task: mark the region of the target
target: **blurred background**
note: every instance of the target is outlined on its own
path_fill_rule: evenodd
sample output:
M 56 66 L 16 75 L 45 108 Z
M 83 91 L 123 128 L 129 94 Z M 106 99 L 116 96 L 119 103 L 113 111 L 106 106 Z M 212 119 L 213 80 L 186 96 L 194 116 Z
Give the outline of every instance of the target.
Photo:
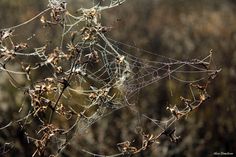
M 181 121 L 176 125 L 177 133 L 181 136 L 181 140 L 177 143 L 171 143 L 167 139 L 162 141 L 159 145 L 154 145 L 149 149 L 136 155 L 141 157 L 152 156 L 164 156 L 168 157 L 177 156 L 195 157 L 200 156 L 214 156 L 214 152 L 228 152 L 236 154 L 236 40 L 236 1 L 231 0 L 140 0 L 128 0 L 119 7 L 104 12 L 102 19 L 104 25 L 112 27 L 112 31 L 106 35 L 115 40 L 165 56 L 178 59 L 187 59 L 200 58 L 208 55 L 210 50 L 213 49 L 213 60 L 215 65 L 222 70 L 218 76 L 210 86 L 209 91 L 211 98 L 198 109 L 191 114 L 188 118 Z M 147 127 L 148 122 L 138 122 L 137 115 L 131 112 L 127 109 L 122 109 L 104 118 L 89 128 L 84 136 L 78 136 L 70 145 L 61 156 L 89 156 L 80 150 L 83 149 L 100 154 L 114 154 L 118 152 L 116 144 L 123 141 L 135 139 L 138 136 L 135 130 L 137 123 L 143 127 Z M 177 97 L 174 92 L 186 92 L 184 87 L 176 89 L 174 85 L 173 96 L 170 92 L 167 81 L 163 81 L 154 87 L 149 87 L 140 91 L 137 102 L 137 107 L 140 112 L 155 118 L 159 119 L 166 114 L 164 111 L 167 103 L 175 101 Z M 48 3 L 47 0 L 0 0 L 0 28 L 6 28 L 24 22 L 46 8 Z M 0 126 L 7 124 L 10 120 L 20 118 L 19 110 L 21 102 L 22 93 L 10 85 L 8 77 L 4 72 L 0 72 Z M 26 142 L 19 126 L 15 125 L 0 131 L 0 151 L 3 151 L 4 143 L 14 141 L 14 147 L 4 156 L 30 156 L 34 151 L 34 147 Z M 73 13 L 79 8 L 92 6 L 93 0 L 68 0 L 68 8 Z M 15 35 L 16 40 L 28 37 L 36 32 L 41 26 L 35 23 L 23 27 L 24 33 Z M 39 45 L 46 40 L 40 35 L 32 41 L 31 45 Z M 136 52 L 135 56 L 145 57 L 145 54 Z M 55 36 L 48 36 L 49 39 Z M 32 128 L 36 126 L 32 123 Z

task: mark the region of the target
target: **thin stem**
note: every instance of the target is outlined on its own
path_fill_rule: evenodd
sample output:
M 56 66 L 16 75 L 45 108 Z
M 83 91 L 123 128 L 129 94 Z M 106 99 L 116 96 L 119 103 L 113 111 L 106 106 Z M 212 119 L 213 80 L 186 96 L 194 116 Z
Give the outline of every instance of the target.
M 8 28 L 4 28 L 3 30 L 15 29 L 19 27 L 23 26 L 31 22 L 37 18 L 51 9 L 52 8 L 48 8 L 44 10 L 32 18 L 22 23 Z

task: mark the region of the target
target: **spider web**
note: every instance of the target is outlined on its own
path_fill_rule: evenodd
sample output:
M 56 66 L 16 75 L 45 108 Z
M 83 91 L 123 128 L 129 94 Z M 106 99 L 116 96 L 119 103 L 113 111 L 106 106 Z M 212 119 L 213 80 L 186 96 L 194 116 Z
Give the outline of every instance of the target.
M 183 108 L 179 110 L 176 106 L 168 109 L 172 112 L 172 116 L 159 120 L 150 118 L 145 114 L 141 114 L 142 118 L 146 118 L 155 124 L 163 133 L 181 117 L 200 105 L 208 94 L 202 92 L 200 96 L 205 98 L 198 99 L 199 92 L 195 90 L 193 84 L 201 83 L 208 80 L 220 71 L 212 66 L 212 53 L 205 57 L 189 60 L 179 60 L 146 51 L 130 45 L 109 38 L 104 34 L 111 29 L 102 25 L 100 22 L 102 11 L 121 5 L 126 0 L 112 0 L 98 3 L 90 9 L 78 9 L 79 16 L 71 14 L 66 8 L 67 4 L 63 1 L 55 0 L 49 0 L 49 7 L 31 19 L 21 24 L 1 30 L 0 59 L 0 68 L 1 72 L 6 72 L 9 76 L 9 80 L 13 86 L 24 92 L 31 100 L 31 104 L 32 108 L 25 117 L 11 122 L 0 130 L 5 129 L 11 125 L 21 122 L 27 123 L 29 117 L 38 119 L 41 123 L 41 128 L 37 134 L 42 134 L 42 138 L 35 138 L 25 134 L 30 141 L 35 142 L 47 140 L 43 137 L 53 134 L 53 137 L 49 137 L 57 147 L 58 154 L 62 152 L 67 144 L 71 142 L 76 135 L 81 134 L 93 124 L 110 114 L 122 108 L 130 108 L 132 100 L 136 98 L 138 92 L 146 87 L 160 83 L 163 79 L 173 80 L 183 84 L 189 84 L 189 92 L 193 100 L 189 102 L 184 98 L 180 99 L 187 105 Z M 60 40 L 56 42 L 56 46 L 52 49 L 47 42 L 43 45 L 34 47 L 30 47 L 25 43 L 15 42 L 13 34 L 18 33 L 16 29 L 35 21 L 41 21 L 44 28 L 50 28 L 58 25 L 61 27 Z M 55 120 L 62 118 L 69 121 L 73 121 L 69 127 L 55 128 L 56 124 Z M 19 75 L 25 76 L 28 81 L 27 85 L 18 83 L 14 78 Z M 37 148 L 33 156 L 42 153 L 45 148 L 38 144 Z M 30 42 L 31 38 L 34 38 L 40 35 L 35 33 L 25 41 Z M 33 73 L 41 73 L 40 79 L 34 78 Z M 41 113 L 51 114 L 46 118 L 40 116 Z M 150 57 L 144 58 L 135 55 L 139 54 Z M 139 111 L 133 109 L 134 113 Z M 70 138 L 66 137 L 70 134 Z M 155 58 L 151 60 L 149 58 Z

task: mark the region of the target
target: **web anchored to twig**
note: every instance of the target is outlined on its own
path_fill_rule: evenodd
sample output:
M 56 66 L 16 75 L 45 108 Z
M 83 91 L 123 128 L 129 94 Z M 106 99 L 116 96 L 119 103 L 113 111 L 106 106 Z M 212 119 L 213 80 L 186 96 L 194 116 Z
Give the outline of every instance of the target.
M 139 132 L 142 139 L 142 144 L 138 146 L 129 141 L 121 142 L 117 140 L 117 145 L 120 153 L 110 156 L 118 156 L 126 154 L 135 154 L 145 150 L 150 146 L 154 144 L 158 144 L 160 136 L 166 136 L 173 142 L 177 142 L 179 138 L 175 134 L 175 128 L 172 127 L 175 122 L 186 116 L 191 112 L 197 108 L 210 97 L 207 91 L 208 86 L 220 71 L 212 67 L 212 52 L 207 56 L 203 58 L 184 61 L 166 57 L 145 51 L 120 42 L 116 41 L 105 36 L 106 32 L 111 31 L 110 27 L 104 26 L 100 23 L 102 14 L 104 10 L 121 5 L 126 0 L 112 0 L 104 5 L 102 1 L 90 9 L 86 9 L 82 8 L 77 10 L 79 16 L 71 14 L 67 8 L 67 3 L 63 1 L 53 0 L 49 0 L 49 7 L 31 19 L 21 24 L 5 29 L 1 29 L 0 40 L 0 71 L 8 74 L 10 83 L 16 88 L 24 92 L 25 96 L 30 98 L 31 106 L 27 115 L 20 119 L 14 120 L 7 125 L 1 127 L 0 130 L 6 129 L 12 125 L 19 124 L 25 131 L 33 118 L 41 123 L 34 137 L 24 131 L 29 143 L 33 142 L 35 146 L 35 150 L 32 156 L 44 156 L 50 148 L 56 148 L 51 155 L 59 155 L 73 139 L 76 135 L 81 134 L 92 125 L 104 117 L 122 108 L 129 108 L 134 112 L 139 112 L 132 108 L 131 102 L 138 92 L 145 87 L 159 82 L 165 79 L 170 79 L 186 85 L 187 84 L 190 97 L 188 98 L 181 96 L 176 105 L 167 107 L 170 117 L 165 121 L 153 119 L 145 114 L 140 114 L 142 118 L 150 120 L 159 129 L 159 133 L 149 133 L 140 128 Z M 53 27 L 62 29 L 60 38 L 54 39 L 60 41 L 53 47 L 48 43 L 35 47 L 31 47 L 29 43 L 30 39 L 25 42 L 19 42 L 14 40 L 14 34 L 18 34 L 16 30 L 34 21 L 40 22 L 43 29 L 49 29 Z M 134 55 L 137 51 L 150 55 L 157 59 L 152 61 L 139 58 Z M 28 83 L 21 84 L 14 78 L 19 75 L 24 76 Z M 57 121 L 63 120 L 70 121 L 70 126 L 60 126 Z M 94 154 L 88 151 L 84 150 L 83 151 L 94 156 L 106 156 L 104 155 Z M 40 72 L 43 73 L 39 80 L 36 74 Z M 7 152 L 4 148 L 9 145 L 5 143 L 3 152 Z

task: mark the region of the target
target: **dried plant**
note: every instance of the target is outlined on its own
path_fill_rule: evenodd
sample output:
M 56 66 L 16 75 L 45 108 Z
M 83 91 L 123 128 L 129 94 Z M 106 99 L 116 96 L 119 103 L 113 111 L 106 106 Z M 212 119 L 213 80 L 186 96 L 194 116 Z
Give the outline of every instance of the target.
M 136 48 L 106 37 L 105 33 L 113 30 L 110 26 L 104 26 L 101 22 L 101 18 L 103 11 L 123 4 L 125 0 L 110 0 L 110 5 L 105 5 L 101 2 L 89 9 L 82 8 L 77 11 L 79 15 L 72 15 L 67 8 L 67 3 L 59 0 L 49 0 L 48 8 L 43 11 L 31 19 L 19 25 L 1 30 L 0 37 L 0 67 L 1 73 L 6 72 L 12 85 L 23 92 L 26 97 L 30 98 L 30 106 L 26 116 L 20 119 L 13 120 L 7 125 L 0 128 L 2 130 L 14 125 L 20 125 L 29 143 L 33 143 L 35 151 L 31 156 L 59 156 L 76 135 L 81 134 L 89 127 L 96 122 L 107 115 L 122 108 L 129 108 L 135 112 L 139 112 L 132 108 L 132 100 L 138 91 L 145 87 L 158 82 L 164 79 L 172 79 L 180 83 L 188 84 L 189 97 L 181 96 L 174 106 L 170 105 L 165 108 L 171 113 L 167 121 L 152 119 L 145 114 L 141 114 L 142 118 L 150 120 L 161 132 L 147 132 L 142 129 L 138 132 L 141 138 L 141 145 L 136 145 L 131 141 L 122 142 L 117 140 L 117 146 L 120 153 L 111 156 L 133 155 L 144 151 L 154 144 L 161 144 L 160 137 L 165 136 L 169 138 L 171 142 L 177 142 L 179 137 L 175 135 L 175 128 L 171 128 L 176 122 L 187 116 L 201 105 L 209 98 L 208 89 L 210 84 L 215 78 L 220 71 L 211 65 L 212 59 L 212 52 L 204 58 L 183 61 L 162 56 L 145 51 L 142 53 L 148 53 L 158 59 L 154 61 L 150 61 L 136 57 L 135 52 Z M 29 43 L 14 41 L 14 36 L 19 28 L 28 24 L 33 21 L 37 21 L 41 23 L 43 29 L 52 28 L 62 28 L 61 39 L 54 39 L 61 42 L 52 49 L 48 44 L 43 44 L 36 47 L 31 47 Z M 30 135 L 27 131 L 33 121 L 37 121 L 39 127 L 35 131 L 35 135 Z M 26 83 L 22 85 L 15 78 L 16 75 L 22 75 L 26 77 Z M 189 73 L 194 75 L 191 80 L 187 80 L 181 79 L 182 75 L 187 77 Z M 82 102 L 77 102 L 75 107 L 73 100 L 77 96 Z M 60 125 L 60 121 L 69 121 L 67 126 Z M 41 72 L 45 73 L 39 79 L 35 73 Z M 83 150 L 86 153 L 96 156 L 104 156 L 96 154 Z M 121 48 L 125 47 L 130 47 L 129 52 Z M 184 104 L 184 108 L 178 107 Z M 6 142 L 4 146 L 9 145 Z M 34 61 L 30 62 L 25 59 Z

